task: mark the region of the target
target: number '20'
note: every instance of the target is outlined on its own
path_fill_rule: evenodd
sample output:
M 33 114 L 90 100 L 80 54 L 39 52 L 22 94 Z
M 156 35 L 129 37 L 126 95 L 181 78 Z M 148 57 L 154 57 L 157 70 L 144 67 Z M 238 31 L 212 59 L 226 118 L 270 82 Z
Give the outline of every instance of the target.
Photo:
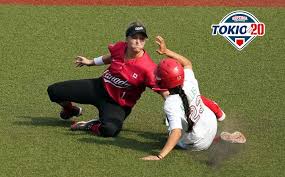
M 251 35 L 255 35 L 262 36 L 265 34 L 265 24 L 263 23 L 255 23 L 251 24 L 251 26 L 252 30 Z

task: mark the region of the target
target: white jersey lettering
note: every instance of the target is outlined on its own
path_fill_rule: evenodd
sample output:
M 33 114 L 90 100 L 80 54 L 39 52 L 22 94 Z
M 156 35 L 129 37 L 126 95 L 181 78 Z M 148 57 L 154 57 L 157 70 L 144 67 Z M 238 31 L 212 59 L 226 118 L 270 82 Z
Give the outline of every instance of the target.
M 121 88 L 126 88 L 131 86 L 126 79 L 125 81 L 123 80 L 122 80 L 119 78 L 112 75 L 109 70 L 106 70 L 103 75 L 104 82 L 110 83 L 111 84 L 116 87 Z

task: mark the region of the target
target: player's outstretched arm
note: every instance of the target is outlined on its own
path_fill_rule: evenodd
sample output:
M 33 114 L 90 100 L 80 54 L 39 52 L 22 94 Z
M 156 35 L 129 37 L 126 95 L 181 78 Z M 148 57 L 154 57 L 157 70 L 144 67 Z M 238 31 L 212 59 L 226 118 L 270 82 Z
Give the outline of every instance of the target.
M 87 66 L 91 66 L 102 65 L 110 64 L 112 59 L 111 60 L 111 55 L 109 54 L 105 55 L 104 55 L 97 58 L 91 59 L 91 60 L 86 58 L 86 57 L 81 56 L 77 56 L 75 59 L 75 63 L 77 67 Z
M 182 135 L 181 129 L 173 129 L 171 132 L 171 133 L 168 138 L 166 143 L 163 148 L 158 155 L 152 155 L 141 158 L 143 160 L 160 160 L 162 159 L 175 147 Z
M 173 51 L 172 51 L 166 47 L 166 44 L 164 40 L 161 36 L 157 36 L 156 38 L 156 42 L 159 46 L 159 49 L 155 50 L 160 54 L 162 55 L 166 55 L 166 56 L 177 60 L 184 68 L 188 68 L 192 69 L 192 64 L 190 60 L 179 54 Z

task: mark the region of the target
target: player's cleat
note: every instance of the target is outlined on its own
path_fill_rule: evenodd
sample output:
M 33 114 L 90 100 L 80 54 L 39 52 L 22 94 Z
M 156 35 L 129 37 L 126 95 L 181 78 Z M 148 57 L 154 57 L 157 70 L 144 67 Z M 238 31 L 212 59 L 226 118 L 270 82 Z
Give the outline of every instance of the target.
M 97 122 L 97 123 L 92 125 L 89 130 L 90 130 L 92 134 L 99 136 L 102 134 L 100 132 L 101 122 Z
M 86 131 L 90 130 L 93 125 L 100 123 L 101 122 L 97 119 L 91 119 L 93 120 L 86 121 L 82 121 L 75 123 L 71 125 L 71 130 L 74 131 L 78 131 L 83 130 L 81 131 Z
M 222 110 L 221 112 L 223 113 L 219 114 L 216 114 L 217 120 L 220 122 L 224 120 L 225 120 L 226 116 L 226 115 Z
M 240 132 L 237 131 L 233 133 L 226 132 L 222 132 L 220 135 L 221 139 L 227 142 L 234 143 L 242 144 L 246 142 L 246 139 L 244 135 Z
M 79 122 L 75 122 L 75 123 L 70 126 L 72 127 L 70 127 L 72 131 L 74 131 L 83 130 L 83 131 L 87 129 L 86 126 L 86 121 L 81 121 Z
M 61 118 L 67 120 L 65 119 L 69 119 L 73 117 L 74 116 L 78 117 L 82 115 L 82 108 L 77 106 L 72 106 L 71 109 L 62 108 L 61 113 L 60 111 L 60 116 Z

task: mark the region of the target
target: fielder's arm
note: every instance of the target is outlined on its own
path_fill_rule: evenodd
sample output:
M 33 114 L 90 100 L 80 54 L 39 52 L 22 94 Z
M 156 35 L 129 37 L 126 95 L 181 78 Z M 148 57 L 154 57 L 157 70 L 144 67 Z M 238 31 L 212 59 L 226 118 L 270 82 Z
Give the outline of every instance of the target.
M 163 55 L 163 54 L 170 58 L 172 58 L 176 60 L 185 68 L 193 69 L 192 68 L 192 64 L 190 60 L 185 57 L 181 55 L 176 53 L 177 52 L 172 51 L 166 47 L 165 41 L 164 40 L 161 36 L 157 36 L 156 38 L 156 42 L 159 46 L 159 49 L 156 50 L 159 54 Z
M 108 55 L 104 55 L 90 60 L 85 57 L 81 56 L 77 56 L 75 60 L 75 65 L 76 63 L 77 67 L 88 66 L 105 65 L 110 64 L 112 59 L 110 54 L 106 54 Z

